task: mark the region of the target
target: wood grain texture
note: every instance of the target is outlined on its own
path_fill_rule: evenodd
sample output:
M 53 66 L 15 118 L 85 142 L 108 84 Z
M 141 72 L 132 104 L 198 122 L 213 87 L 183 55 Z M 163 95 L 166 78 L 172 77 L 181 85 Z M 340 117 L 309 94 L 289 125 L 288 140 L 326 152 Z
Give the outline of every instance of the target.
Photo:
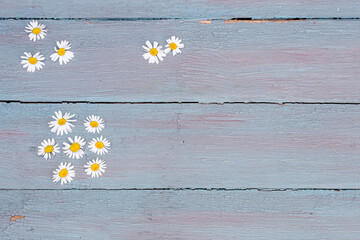
M 23 104 L 11 104 L 1 103 L 0 108 L 0 166 L 0 176 L 1 188 L 22 189 L 101 188 L 110 189 L 133 188 L 306 188 L 360 188 L 360 183 L 360 143 L 360 105 L 269 105 L 237 104 L 215 105 L 185 104 Z M 87 149 L 85 158 L 78 160 L 71 160 L 62 153 L 49 161 L 37 156 L 37 147 L 42 140 L 53 137 L 61 144 L 70 136 L 81 135 L 88 141 L 97 134 L 84 133 L 83 120 L 90 114 L 98 114 L 104 118 L 107 125 L 102 134 L 112 142 L 112 148 L 108 155 L 102 156 L 108 166 L 106 174 L 100 179 L 91 179 L 85 174 L 83 164 L 97 156 Z M 53 112 L 59 110 L 73 113 L 79 119 L 73 133 L 66 136 L 57 136 L 51 133 L 47 124 Z M 76 177 L 72 183 L 64 186 L 52 183 L 52 172 L 62 161 L 70 161 L 75 165 Z
M 358 240 L 360 235 L 360 165 L 360 105 L 340 104 L 281 105 L 271 104 L 34 104 L 4 103 L 4 100 L 37 101 L 145 102 L 289 102 L 360 102 L 360 95 L 359 0 L 313 1 L 277 0 L 273 1 L 201 0 L 167 1 L 61 0 L 57 1 L 33 0 L 14 1 L 0 0 L 0 166 L 0 239 L 222 239 L 311 239 Z M 88 141 L 99 134 L 86 134 L 82 122 L 90 114 L 98 114 L 105 118 L 106 126 L 102 134 L 112 142 L 110 154 L 101 157 L 107 162 L 107 170 L 101 179 L 93 179 L 84 174 L 83 164 L 96 157 L 86 147 L 84 159 L 70 160 L 62 152 L 49 161 L 37 156 L 37 147 L 43 139 L 54 137 L 61 146 L 68 136 L 82 135 Z M 169 57 L 159 65 L 150 65 L 143 60 L 141 47 L 147 39 L 163 43 L 172 35 L 180 36 L 185 44 L 182 56 Z M 47 123 L 55 110 L 77 114 L 78 121 L 73 133 L 66 136 L 56 136 L 50 133 Z M 76 59 L 66 66 L 59 66 L 48 59 L 57 40 L 71 40 Z M 26 73 L 19 62 L 24 51 L 44 53 L 47 58 L 44 70 L 33 74 Z M 52 172 L 62 161 L 71 161 L 75 165 L 76 177 L 72 183 L 64 186 L 52 183 Z M 45 40 L 31 43 L 23 30 L 28 20 L 45 18 L 48 34 Z M 308 21 L 289 21 L 285 18 L 306 18 Z M 261 20 L 239 21 L 230 18 L 252 18 Z M 333 21 L 328 18 L 347 18 L 343 21 Z M 318 191 L 322 189 L 346 189 Z
M 20 1 L 4 0 L 0 0 L 0 17 L 54 17 L 58 18 L 81 17 L 122 17 L 137 18 L 141 17 L 156 18 L 160 17 L 195 18 L 213 18 L 252 17 L 261 18 L 284 17 L 359 17 L 360 7 L 359 1 L 353 0 L 323 0 L 315 1 L 307 0 L 303 1 L 291 0 L 275 0 L 269 1 L 263 0 L 249 1 L 227 0 L 189 0 L 177 1 L 155 0 L 150 1 L 116 0 L 106 0 L 102 1 L 90 0 L 60 0 L 56 1 L 36 0 L 24 0 Z
M 0 45 L 0 100 L 47 101 L 79 100 L 88 101 L 123 101 L 127 102 L 162 101 L 230 102 L 235 101 L 265 101 L 356 102 L 360 102 L 360 49 L 358 44 L 360 21 L 306 21 L 282 23 L 271 22 L 265 23 L 243 23 L 226 24 L 222 21 L 216 21 L 210 24 L 202 24 L 194 21 L 167 20 L 169 21 L 141 21 L 133 22 L 41 21 L 48 26 L 48 36 L 44 41 L 30 42 L 23 29 L 28 21 L 1 21 Z M 148 64 L 142 57 L 143 51 L 141 47 L 147 40 L 156 40 L 162 43 L 173 34 L 182 38 L 185 44 L 183 54 L 175 57 L 169 56 L 159 65 Z M 72 44 L 75 55 L 74 61 L 62 66 L 49 60 L 56 41 L 63 39 L 69 40 Z M 35 52 L 39 51 L 47 57 L 43 71 L 32 73 L 26 72 L 19 63 L 24 51 Z
M 359 193 L 352 191 L 340 192 L 318 191 L 283 192 L 268 192 L 246 191 L 242 192 L 212 191 L 0 191 L 0 239 L 95 239 L 137 239 L 197 239 L 201 240 L 210 239 L 277 239 L 300 240 L 305 239 L 358 240 L 360 233 L 360 200 Z M 10 221 L 11 215 L 25 215 L 25 217 L 14 222 Z

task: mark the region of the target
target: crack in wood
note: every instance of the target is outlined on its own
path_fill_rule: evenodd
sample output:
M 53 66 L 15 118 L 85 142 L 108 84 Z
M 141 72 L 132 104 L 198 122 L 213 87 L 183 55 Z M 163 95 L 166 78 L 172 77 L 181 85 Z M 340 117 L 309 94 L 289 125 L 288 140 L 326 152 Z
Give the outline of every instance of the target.
M 271 192 L 283 192 L 287 191 L 291 192 L 296 191 L 332 191 L 336 192 L 345 191 L 360 191 L 360 188 L 194 188 L 186 187 L 184 188 L 115 188 L 87 188 L 89 189 L 83 188 L 75 188 L 55 189 L 49 188 L 51 189 L 40 189 L 42 188 L 34 189 L 29 189 L 25 188 L 17 189 L 0 189 L 0 191 L 248 191 Z
M 251 22 L 277 22 L 294 21 L 317 20 L 359 20 L 360 17 L 322 17 L 300 18 L 263 18 L 241 17 L 228 19 L 224 18 L 188 18 L 178 17 L 180 18 L 172 17 L 151 17 L 153 18 L 145 17 L 85 17 L 63 17 L 65 18 L 59 17 L 0 17 L 0 20 L 44 20 L 67 21 L 152 21 L 175 20 L 194 20 L 198 21 L 202 23 L 210 23 L 213 21 L 225 21 L 225 23 L 230 23 L 238 21 Z
M 209 102 L 187 101 L 145 101 L 137 102 L 115 101 L 32 101 L 10 100 L 0 100 L 0 103 L 8 103 L 31 104 L 160 104 L 190 104 L 211 105 L 215 105 L 238 104 L 260 104 L 283 105 L 290 104 L 295 105 L 297 104 L 302 105 L 306 104 L 307 105 L 360 105 L 360 102 L 300 102 L 302 101 L 294 102 L 289 101 L 283 102 L 270 102 L 254 101 L 244 102 L 240 101 L 228 102 Z

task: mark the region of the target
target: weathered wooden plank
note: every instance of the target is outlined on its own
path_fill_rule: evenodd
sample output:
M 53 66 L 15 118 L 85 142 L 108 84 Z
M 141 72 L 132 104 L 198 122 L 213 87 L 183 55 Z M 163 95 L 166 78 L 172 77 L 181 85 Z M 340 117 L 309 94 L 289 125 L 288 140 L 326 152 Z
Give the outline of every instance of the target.
M 360 188 L 360 143 L 360 105 L 289 105 L 231 104 L 219 105 L 181 104 L 39 104 L 11 104 L 1 103 L 0 108 L 0 166 L 0 180 L 2 189 L 93 188 L 117 189 L 122 188 L 203 188 Z M 37 155 L 37 147 L 42 140 L 53 137 L 61 144 L 70 136 L 80 135 L 89 140 L 98 134 L 86 133 L 82 122 L 90 114 L 99 114 L 106 120 L 106 126 L 102 134 L 112 142 L 112 150 L 102 158 L 107 161 L 108 168 L 105 175 L 99 179 L 91 179 L 85 174 L 83 164 L 97 156 L 87 149 L 85 158 L 78 160 L 72 160 L 76 170 L 76 179 L 70 184 L 64 186 L 52 184 L 52 171 L 63 161 L 71 160 L 63 153 L 48 161 Z M 47 124 L 53 112 L 59 110 L 73 113 L 79 119 L 73 133 L 66 136 L 57 136 L 51 133 Z
M 124 0 L 120 1 L 112 0 L 97 1 L 93 0 L 80 0 L 74 1 L 60 0 L 56 1 L 36 0 L 24 0 L 20 1 L 0 0 L 0 17 L 58 17 L 68 18 L 87 17 L 91 18 L 96 17 L 154 17 L 209 18 L 238 17 L 252 17 L 261 18 L 284 17 L 359 17 L 360 7 L 359 1 L 353 0 L 339 0 L 317 1 L 275 0 L 271 1 L 261 0 L 254 1 L 220 0 L 210 0 L 202 1 L 198 0 L 170 1 L 163 0 L 143 1 Z
M 360 102 L 360 49 L 357 43 L 360 36 L 360 21 L 308 21 L 281 23 L 274 22 L 264 23 L 241 23 L 226 24 L 222 21 L 217 21 L 210 24 L 203 24 L 193 21 L 168 21 L 132 22 L 43 21 L 48 27 L 48 36 L 44 41 L 30 42 L 23 29 L 27 21 L 1 21 L 0 45 L 0 99 L 32 101 L 52 101 L 73 100 L 96 101 L 198 101 L 202 102 L 267 101 L 281 102 L 286 101 L 320 101 Z M 142 57 L 143 51 L 141 47 L 146 40 L 156 40 L 162 43 L 173 34 L 182 38 L 185 44 L 183 54 L 175 57 L 169 56 L 160 65 L 148 64 Z M 55 41 L 65 39 L 72 43 L 75 60 L 64 66 L 51 62 L 49 57 L 53 52 Z M 20 58 L 24 51 L 40 51 L 47 57 L 45 68 L 40 72 L 28 73 L 21 67 Z
M 237 191 L 231 192 L 225 191 L 76 191 L 0 191 L 0 235 L 1 239 L 137 239 L 270 239 L 287 239 L 292 240 L 309 239 L 358 240 L 360 233 L 360 199 L 358 191 L 335 192 L 325 191 L 277 192 Z M 25 217 L 14 222 L 9 220 L 14 215 Z

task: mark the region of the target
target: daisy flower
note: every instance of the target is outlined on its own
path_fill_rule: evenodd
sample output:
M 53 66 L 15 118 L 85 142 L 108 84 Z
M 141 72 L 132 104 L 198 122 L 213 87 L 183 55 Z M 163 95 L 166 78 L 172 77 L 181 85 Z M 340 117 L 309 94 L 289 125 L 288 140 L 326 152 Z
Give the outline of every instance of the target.
M 106 167 L 105 161 L 102 160 L 98 158 L 95 159 L 97 160 L 93 159 L 94 160 L 90 161 L 86 163 L 88 164 L 84 165 L 85 171 L 87 175 L 91 175 L 92 178 L 101 176 L 105 171 Z
M 51 121 L 48 123 L 50 128 L 51 128 L 51 132 L 55 133 L 55 131 L 57 135 L 63 135 L 63 133 L 68 134 L 68 132 L 72 132 L 72 130 L 71 128 L 75 126 L 70 122 L 74 122 L 78 120 L 72 119 L 71 118 L 75 116 L 75 114 L 71 115 L 69 114 L 71 113 L 66 113 L 63 115 L 61 111 L 57 111 L 59 112 L 55 112 L 55 115 L 57 116 L 52 116 L 52 118 L 56 121 Z
M 52 157 L 57 153 L 59 153 L 59 149 L 58 144 L 55 144 L 55 140 L 53 137 L 52 139 L 44 140 L 41 142 L 41 146 L 38 146 L 38 154 L 39 156 L 43 156 L 46 160 L 51 158 Z
M 84 125 L 87 131 L 91 133 L 96 133 L 94 132 L 100 133 L 105 126 L 104 124 L 104 120 L 98 116 L 97 116 L 91 115 L 93 116 L 88 116 L 84 122 Z
M 27 71 L 30 72 L 35 72 L 33 71 L 38 70 L 42 69 L 43 65 L 46 65 L 41 61 L 45 60 L 45 57 L 38 52 L 36 54 L 32 55 L 32 54 L 28 52 L 24 52 L 25 56 L 21 56 L 22 60 L 21 59 L 21 64 L 23 64 L 23 68 L 27 68 Z
M 55 62 L 56 61 L 59 59 L 59 62 L 61 66 L 63 63 L 66 64 L 74 57 L 74 53 L 71 51 L 68 50 L 71 49 L 71 45 L 68 41 L 64 40 L 60 42 L 58 40 L 57 43 L 57 47 L 59 48 L 54 47 L 55 53 L 50 56 L 51 60 Z
M 149 63 L 155 63 L 159 64 L 159 60 L 163 62 L 163 58 L 167 55 L 166 54 L 164 50 L 162 50 L 162 46 L 158 45 L 158 42 L 154 41 L 153 45 L 148 41 L 146 41 L 146 46 L 142 46 L 146 52 L 143 56 L 145 60 L 149 59 Z
M 53 182 L 59 182 L 61 179 L 61 185 L 65 184 L 68 182 L 70 183 L 75 176 L 75 172 L 73 164 L 72 166 L 70 161 L 69 163 L 65 162 L 66 163 L 61 162 L 59 166 L 59 168 L 52 172 L 54 173 L 53 178 Z
M 166 47 L 165 52 L 166 54 L 172 51 L 173 55 L 174 56 L 181 53 L 181 52 L 180 48 L 184 48 L 184 44 L 181 43 L 182 40 L 177 37 L 173 36 L 172 37 L 166 40 L 168 44 L 164 47 Z
M 90 149 L 90 151 L 99 155 L 102 155 L 107 153 L 110 148 L 110 143 L 105 137 L 104 139 L 102 135 L 101 137 L 93 138 L 91 142 L 90 142 L 88 146 Z
M 65 142 L 63 143 L 64 145 L 63 149 L 65 154 L 70 158 L 77 159 L 82 158 L 84 155 L 83 147 L 85 146 L 86 142 L 83 138 L 79 136 L 75 136 L 74 141 L 72 138 L 68 137 L 70 144 Z
M 25 28 L 25 32 L 29 33 L 29 37 L 30 41 L 34 41 L 35 42 L 37 40 L 44 39 L 47 31 L 44 24 L 40 24 L 36 21 L 30 21 L 30 22 Z

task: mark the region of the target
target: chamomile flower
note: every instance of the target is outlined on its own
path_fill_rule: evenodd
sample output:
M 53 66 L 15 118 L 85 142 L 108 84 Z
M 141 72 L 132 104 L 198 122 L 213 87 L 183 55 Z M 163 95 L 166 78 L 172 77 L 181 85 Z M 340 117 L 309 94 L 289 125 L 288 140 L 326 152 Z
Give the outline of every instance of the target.
M 41 142 L 41 146 L 38 146 L 38 154 L 39 156 L 43 156 L 46 160 L 51 158 L 52 157 L 57 153 L 59 153 L 59 149 L 58 144 L 55 144 L 55 139 L 53 138 L 51 139 L 45 140 Z
M 44 39 L 47 31 L 44 24 L 40 24 L 36 21 L 30 21 L 30 22 L 25 28 L 25 32 L 29 33 L 28 38 L 29 36 L 30 41 L 34 41 L 35 42 L 37 40 Z
M 84 165 L 85 171 L 87 175 L 91 175 L 92 178 L 101 176 L 105 171 L 106 167 L 105 161 L 102 160 L 98 158 L 95 159 L 97 160 L 93 159 L 94 160 L 90 161 L 86 163 L 88 164 Z
M 38 52 L 36 54 L 32 55 L 32 54 L 28 52 L 24 52 L 25 56 L 21 56 L 22 60 L 21 59 L 21 64 L 23 64 L 23 68 L 27 68 L 28 73 L 29 72 L 33 72 L 36 70 L 40 70 L 45 64 L 41 61 L 45 60 L 45 57 Z
M 69 163 L 65 162 L 66 163 L 61 162 L 58 168 L 58 169 L 52 172 L 54 173 L 53 178 L 53 182 L 57 182 L 61 181 L 61 185 L 65 184 L 72 181 L 75 176 L 75 172 L 73 164 L 72 166 L 70 161 Z
M 70 158 L 75 159 L 75 158 L 78 159 L 83 157 L 84 156 L 84 152 L 83 149 L 86 143 L 86 142 L 83 138 L 79 136 L 75 136 L 75 138 L 73 139 L 69 137 L 68 138 L 68 139 L 70 143 L 65 142 L 63 143 L 64 145 L 63 149 L 65 154 Z
M 51 128 L 51 132 L 56 133 L 57 135 L 69 134 L 67 133 L 72 132 L 72 129 L 71 128 L 75 126 L 70 122 L 74 122 L 78 120 L 72 119 L 71 118 L 75 116 L 75 114 L 71 115 L 69 114 L 71 113 L 66 113 L 63 115 L 61 111 L 55 112 L 55 114 L 56 115 L 51 117 L 55 120 L 48 123 L 50 128 Z
M 71 49 L 71 45 L 68 41 L 64 40 L 60 42 L 58 40 L 57 43 L 57 47 L 54 47 L 55 53 L 50 56 L 51 60 L 55 62 L 55 61 L 59 60 L 60 65 L 64 64 L 62 63 L 66 64 L 74 57 L 74 53 L 71 51 L 68 50 Z
M 105 137 L 104 139 L 102 135 L 101 137 L 93 138 L 91 142 L 90 142 L 88 146 L 91 152 L 95 153 L 99 155 L 102 155 L 107 153 L 110 148 L 110 143 Z
M 159 64 L 159 60 L 163 62 L 163 58 L 167 55 L 166 54 L 164 50 L 162 50 L 162 46 L 158 45 L 158 42 L 154 41 L 153 45 L 148 41 L 146 41 L 146 46 L 142 46 L 146 52 L 143 56 L 145 60 L 149 59 L 149 63 L 155 63 Z
M 104 120 L 98 116 L 97 116 L 91 115 L 93 116 L 88 116 L 84 122 L 84 125 L 87 131 L 91 133 L 96 133 L 94 132 L 100 133 L 105 126 L 104 124 Z
M 166 54 L 172 51 L 173 55 L 174 56 L 181 53 L 181 52 L 180 48 L 184 48 L 184 44 L 181 43 L 182 40 L 177 37 L 173 36 L 172 37 L 166 40 L 168 44 L 164 47 L 166 47 L 165 52 Z

